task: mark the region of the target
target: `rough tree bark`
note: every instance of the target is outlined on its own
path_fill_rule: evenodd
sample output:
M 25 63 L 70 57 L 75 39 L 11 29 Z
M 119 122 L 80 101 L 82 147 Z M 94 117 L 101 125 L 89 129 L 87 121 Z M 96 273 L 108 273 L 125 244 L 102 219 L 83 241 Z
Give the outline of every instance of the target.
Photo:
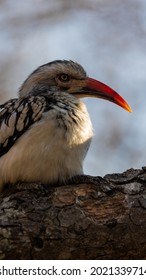
M 146 255 L 146 168 L 137 170 L 131 169 L 121 174 L 115 174 L 107 175 L 103 178 L 99 177 L 85 176 L 77 177 L 72 184 L 65 186 L 51 187 L 38 184 L 33 184 L 19 183 L 15 186 L 7 188 L 1 195 L 0 202 L 0 258 L 3 259 L 145 259 Z

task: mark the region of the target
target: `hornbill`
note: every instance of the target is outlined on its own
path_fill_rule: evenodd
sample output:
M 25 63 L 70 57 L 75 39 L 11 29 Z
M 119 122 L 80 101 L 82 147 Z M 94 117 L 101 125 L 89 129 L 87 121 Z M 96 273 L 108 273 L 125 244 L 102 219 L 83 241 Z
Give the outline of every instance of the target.
M 6 183 L 14 184 L 19 181 L 32 182 L 40 182 L 44 184 L 54 184 L 65 183 L 75 176 L 83 174 L 83 161 L 85 157 L 92 139 L 93 133 L 91 121 L 85 105 L 81 99 L 85 97 L 95 97 L 105 99 L 114 103 L 131 112 L 132 110 L 122 97 L 111 88 L 100 82 L 87 76 L 85 71 L 82 66 L 77 63 L 70 60 L 56 60 L 39 67 L 29 75 L 20 88 L 18 98 L 12 99 L 0 105 L 0 191 Z

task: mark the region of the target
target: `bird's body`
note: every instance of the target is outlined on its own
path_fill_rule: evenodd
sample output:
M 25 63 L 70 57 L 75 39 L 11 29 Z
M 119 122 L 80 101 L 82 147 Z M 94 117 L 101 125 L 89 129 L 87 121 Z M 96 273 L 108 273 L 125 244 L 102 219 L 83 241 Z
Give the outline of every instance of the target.
M 12 184 L 19 180 L 32 182 L 35 181 L 43 181 L 43 183 L 51 183 L 64 182 L 75 175 L 83 173 L 82 163 L 88 149 L 92 136 L 92 127 L 88 113 L 84 104 L 76 98 L 67 95 L 65 96 L 66 102 L 65 104 L 61 97 L 57 106 L 52 100 L 51 108 L 45 112 L 45 109 L 49 103 L 44 104 L 44 106 L 38 121 L 31 125 L 31 129 L 28 129 L 15 143 L 6 154 L 3 155 L 0 159 L 0 180 L 7 182 L 7 177 Z M 68 102 L 69 106 L 65 106 Z M 40 100 L 43 100 L 43 95 Z M 32 97 L 28 97 L 29 100 Z
M 65 183 L 69 179 L 77 175 L 83 174 L 83 162 L 89 147 L 93 135 L 91 122 L 85 104 L 79 99 L 80 95 L 86 96 L 89 91 L 88 85 L 95 96 L 95 80 L 88 78 L 88 83 L 86 82 L 87 78 L 85 71 L 80 65 L 71 61 L 55 61 L 44 65 L 33 72 L 23 84 L 20 89 L 18 99 L 13 99 L 1 105 L 0 120 L 0 190 L 7 183 L 14 183 L 18 181 L 35 182 L 41 182 L 47 184 Z M 128 110 L 127 104 L 120 100 L 118 104 Z M 101 88 L 98 93 L 101 98 Z M 115 102 L 115 100 L 111 100 L 111 94 L 109 100 Z

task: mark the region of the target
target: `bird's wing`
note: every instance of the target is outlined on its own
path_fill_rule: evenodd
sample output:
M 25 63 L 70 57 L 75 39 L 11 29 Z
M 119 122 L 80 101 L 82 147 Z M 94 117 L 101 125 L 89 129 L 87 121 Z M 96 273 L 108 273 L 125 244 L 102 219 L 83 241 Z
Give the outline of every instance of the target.
M 42 113 L 45 111 L 46 107 L 47 106 L 45 97 L 41 96 L 31 96 L 26 98 L 18 99 L 13 99 L 8 101 L 0 106 L 0 157 L 6 153 L 7 153 L 9 149 L 13 146 L 17 139 L 34 123 L 38 121 L 42 117 Z

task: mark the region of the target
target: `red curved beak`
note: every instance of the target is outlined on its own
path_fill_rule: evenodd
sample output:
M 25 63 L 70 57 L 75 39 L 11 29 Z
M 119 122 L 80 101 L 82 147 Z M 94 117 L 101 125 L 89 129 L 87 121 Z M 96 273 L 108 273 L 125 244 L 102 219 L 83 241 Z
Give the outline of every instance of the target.
M 120 106 L 126 110 L 130 112 L 132 112 L 131 108 L 130 107 L 124 99 L 116 92 L 111 88 L 103 83 L 100 82 L 94 79 L 87 77 L 86 80 L 86 85 L 83 89 L 83 93 L 86 93 L 86 96 L 95 97 L 103 99 L 105 99 L 114 103 Z

